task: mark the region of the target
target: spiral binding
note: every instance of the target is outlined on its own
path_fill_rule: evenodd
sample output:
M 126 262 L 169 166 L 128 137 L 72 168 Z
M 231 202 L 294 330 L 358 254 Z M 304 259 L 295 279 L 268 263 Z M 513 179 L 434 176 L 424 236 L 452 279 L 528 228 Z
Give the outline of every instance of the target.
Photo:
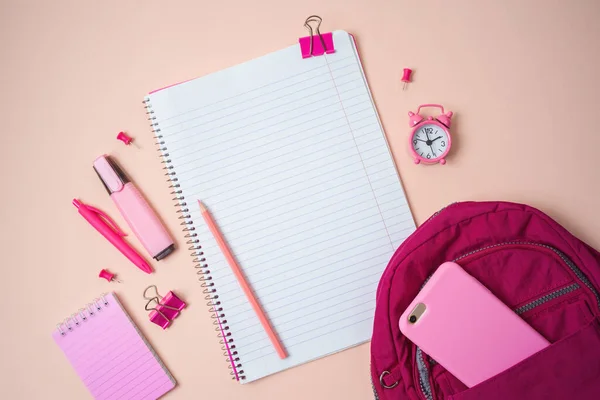
M 169 157 L 169 154 L 158 123 L 150 102 L 150 98 L 146 97 L 143 102 L 158 149 L 167 181 L 171 190 L 170 194 L 174 196 L 172 200 L 176 203 L 178 218 L 185 234 L 186 243 L 193 259 L 194 267 L 204 293 L 207 306 L 212 318 L 222 351 L 228 365 L 232 379 L 246 379 L 244 373 L 230 329 L 225 318 L 225 314 L 208 268 L 202 247 L 199 243 L 187 204 Z
M 106 298 L 106 294 L 105 293 L 86 305 L 86 306 L 57 324 L 57 329 L 61 336 L 65 336 L 88 321 L 91 318 L 95 317 L 97 313 L 101 312 L 103 307 L 108 307 L 109 303 Z

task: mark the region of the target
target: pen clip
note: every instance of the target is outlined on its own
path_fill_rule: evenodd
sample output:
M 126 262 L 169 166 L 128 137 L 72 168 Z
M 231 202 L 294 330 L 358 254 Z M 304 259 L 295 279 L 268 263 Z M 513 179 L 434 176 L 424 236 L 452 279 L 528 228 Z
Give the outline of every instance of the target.
M 87 208 L 92 211 L 99 215 L 104 222 L 118 235 L 122 237 L 126 236 L 128 235 L 119 228 L 119 227 L 107 214 L 100 210 L 92 206 L 88 205 L 86 205 Z

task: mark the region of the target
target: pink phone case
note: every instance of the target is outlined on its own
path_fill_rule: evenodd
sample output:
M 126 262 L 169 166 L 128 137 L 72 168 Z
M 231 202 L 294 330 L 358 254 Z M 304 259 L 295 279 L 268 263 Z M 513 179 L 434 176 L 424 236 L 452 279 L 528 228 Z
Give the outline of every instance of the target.
M 402 333 L 467 386 L 471 387 L 494 376 L 548 346 L 549 342 L 497 298 L 479 282 L 467 273 L 457 263 L 447 262 L 440 266 L 400 318 L 399 325 Z M 418 303 L 423 303 L 427 308 L 414 325 L 407 320 Z

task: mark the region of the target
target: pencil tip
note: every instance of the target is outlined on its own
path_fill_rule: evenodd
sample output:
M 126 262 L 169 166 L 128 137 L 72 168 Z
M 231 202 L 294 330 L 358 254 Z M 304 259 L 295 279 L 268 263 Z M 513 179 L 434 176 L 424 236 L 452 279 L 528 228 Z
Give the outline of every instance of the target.
M 201 200 L 198 200 L 199 205 L 201 212 L 202 212 L 206 211 L 206 207 L 204 205 Z

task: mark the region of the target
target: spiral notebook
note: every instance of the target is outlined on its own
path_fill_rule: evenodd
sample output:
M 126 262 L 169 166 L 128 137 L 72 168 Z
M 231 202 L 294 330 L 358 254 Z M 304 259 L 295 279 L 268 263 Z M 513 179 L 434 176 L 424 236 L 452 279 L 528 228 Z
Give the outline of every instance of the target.
M 157 399 L 171 390 L 177 383 L 126 312 L 114 293 L 110 293 L 95 300 L 58 325 L 52 336 L 72 365 L 78 375 L 95 399 L 114 400 L 118 399 L 139 400 L 150 400 Z
M 212 74 L 152 92 L 144 101 L 157 141 L 176 205 L 209 306 L 220 334 L 232 375 L 243 382 L 248 382 L 368 341 L 371 335 L 377 283 L 394 250 L 414 231 L 415 226 L 370 93 L 353 38 L 343 30 L 333 33 L 335 53 L 303 59 L 296 45 Z M 201 216 L 196 200 L 201 200 L 210 210 L 289 355 L 285 360 L 279 358 Z

